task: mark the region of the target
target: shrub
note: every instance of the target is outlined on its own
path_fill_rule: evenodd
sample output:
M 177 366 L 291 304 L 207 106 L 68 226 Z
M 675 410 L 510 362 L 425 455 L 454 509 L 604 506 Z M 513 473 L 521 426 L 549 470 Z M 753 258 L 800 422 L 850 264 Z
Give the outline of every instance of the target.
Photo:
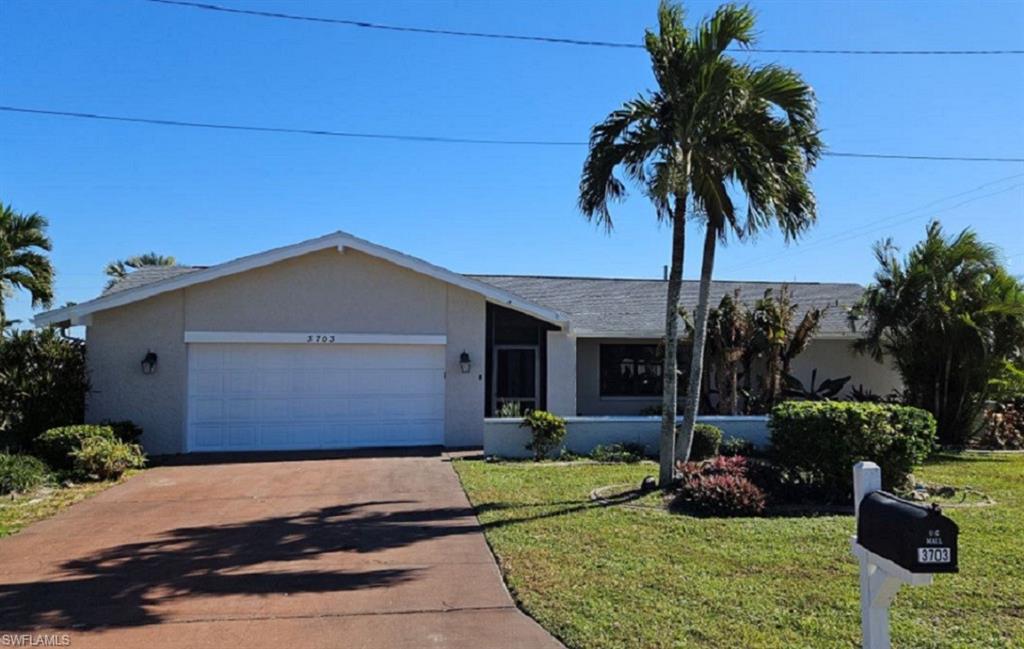
M 0 495 L 28 491 L 51 480 L 51 476 L 48 468 L 44 462 L 33 456 L 17 454 L 0 453 Z
M 694 428 L 694 435 L 691 447 L 690 460 L 700 460 L 710 458 L 718 455 L 719 449 L 723 436 L 722 430 L 710 424 L 697 423 Z
M 566 434 L 566 420 L 547 411 L 537 410 L 532 410 L 524 418 L 519 427 L 529 427 L 532 432 L 531 442 L 526 445 L 526 449 L 532 451 L 536 460 L 543 459 L 560 446 Z
M 914 468 L 927 457 L 935 444 L 936 424 L 931 414 L 918 408 L 885 404 L 846 402 L 784 402 L 772 410 L 769 422 L 771 434 L 771 456 L 774 463 L 793 478 L 821 487 L 829 498 L 849 501 L 852 497 L 852 467 L 858 461 L 871 460 L 881 467 L 883 487 L 890 490 L 902 485 Z
M 111 427 L 116 438 L 127 443 L 137 443 L 144 432 L 142 428 L 130 420 L 122 420 L 118 421 L 102 420 L 101 425 Z
M 37 438 L 35 446 L 38 453 L 53 469 L 64 470 L 73 468 L 74 462 L 73 453 L 81 448 L 87 439 L 96 438 L 102 438 L 112 441 L 116 440 L 115 434 L 112 428 L 108 426 L 86 425 L 76 425 L 49 429 Z
M 590 454 L 590 459 L 600 462 L 633 463 L 640 462 L 646 458 L 646 446 L 636 443 L 623 443 L 621 444 L 612 444 L 607 446 L 599 445 L 594 448 Z
M 711 461 L 679 463 L 680 478 L 675 497 L 672 503 L 673 508 L 712 516 L 756 516 L 764 513 L 767 501 L 764 491 L 750 480 L 747 459 L 741 456 L 727 457 L 720 456 Z
M 141 468 L 145 463 L 145 458 L 139 445 L 125 443 L 116 439 L 100 436 L 92 436 L 84 438 L 80 447 L 71 453 L 74 471 L 79 477 L 87 479 L 106 480 L 118 478 L 129 468 Z
M 755 454 L 755 447 L 753 443 L 743 439 L 734 437 L 731 437 L 724 440 L 721 445 L 719 451 L 720 455 L 725 456 L 749 456 Z
M 66 337 L 52 329 L 3 332 L 0 336 L 0 447 L 29 449 L 39 434 L 53 427 L 70 425 L 84 419 L 85 396 L 89 386 L 86 370 L 84 341 Z
M 985 414 L 980 434 L 971 443 L 974 448 L 1016 450 L 1024 449 L 1024 397 L 1020 397 L 1013 401 L 998 404 L 988 409 Z

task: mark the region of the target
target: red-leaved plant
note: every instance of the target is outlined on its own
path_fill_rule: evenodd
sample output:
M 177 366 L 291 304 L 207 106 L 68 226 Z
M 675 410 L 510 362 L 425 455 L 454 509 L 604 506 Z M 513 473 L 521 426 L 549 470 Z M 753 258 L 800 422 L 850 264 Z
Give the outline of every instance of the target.
M 754 516 L 763 514 L 766 506 L 765 492 L 748 478 L 749 464 L 744 456 L 718 457 L 708 461 L 677 463 L 680 479 L 672 505 L 676 509 L 712 516 Z

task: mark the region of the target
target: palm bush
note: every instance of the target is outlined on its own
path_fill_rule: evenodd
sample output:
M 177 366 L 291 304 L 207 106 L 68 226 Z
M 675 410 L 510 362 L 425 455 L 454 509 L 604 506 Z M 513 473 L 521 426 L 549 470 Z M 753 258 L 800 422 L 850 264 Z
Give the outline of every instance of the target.
M 936 417 L 939 440 L 944 444 L 963 445 L 978 431 L 985 402 L 995 390 L 995 382 L 1005 376 L 1008 364 L 1018 359 L 1024 347 L 1024 285 L 1003 267 L 998 251 L 969 229 L 947 237 L 937 221 L 927 225 L 926 236 L 902 261 L 891 241 L 876 243 L 875 254 L 880 266 L 857 311 L 867 317 L 867 327 L 855 348 L 879 361 L 890 358 L 902 377 L 906 402 L 930 411 Z
M 66 337 L 55 329 L 10 332 L 0 335 L 0 447 L 29 449 L 38 435 L 50 428 L 78 423 L 84 419 L 85 399 L 89 386 L 87 373 L 84 341 Z

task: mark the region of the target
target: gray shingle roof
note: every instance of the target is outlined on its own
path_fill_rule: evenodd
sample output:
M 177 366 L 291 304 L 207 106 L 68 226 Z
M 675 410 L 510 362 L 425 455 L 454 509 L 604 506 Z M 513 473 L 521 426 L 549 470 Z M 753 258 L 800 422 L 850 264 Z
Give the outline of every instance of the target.
M 663 335 L 667 282 L 660 280 L 565 277 L 470 275 L 477 279 L 514 293 L 527 300 L 567 313 L 573 326 L 582 333 L 620 333 L 632 336 L 657 337 Z M 726 294 L 739 289 L 741 300 L 750 306 L 770 288 L 778 294 L 783 285 L 788 286 L 794 303 L 800 306 L 799 317 L 807 308 L 828 306 L 819 331 L 824 334 L 850 334 L 847 309 L 862 296 L 864 288 L 858 284 L 840 283 L 791 283 L 714 281 L 711 290 L 713 306 Z M 691 311 L 696 305 L 698 281 L 684 281 L 681 298 L 683 306 Z
M 513 293 L 526 300 L 567 314 L 574 328 L 583 333 L 605 333 L 644 337 L 660 337 L 664 329 L 664 317 L 667 283 L 661 280 L 602 278 L 494 275 L 467 275 L 473 278 Z M 822 321 L 820 334 L 845 334 L 850 332 L 846 309 L 859 299 L 865 289 L 861 285 L 846 283 L 795 283 L 716 281 L 712 283 L 712 305 L 717 304 L 723 295 L 739 289 L 742 300 L 750 305 L 770 288 L 778 292 L 783 285 L 788 286 L 794 301 L 802 309 L 829 306 Z M 162 266 L 142 268 L 133 272 L 102 293 L 108 295 L 200 270 L 205 266 Z M 696 306 L 698 281 L 684 281 L 681 300 L 686 308 L 691 310 Z
M 200 266 L 176 266 L 148 266 L 132 271 L 109 288 L 103 291 L 102 295 L 107 295 L 149 284 L 158 281 L 175 277 L 204 268 Z

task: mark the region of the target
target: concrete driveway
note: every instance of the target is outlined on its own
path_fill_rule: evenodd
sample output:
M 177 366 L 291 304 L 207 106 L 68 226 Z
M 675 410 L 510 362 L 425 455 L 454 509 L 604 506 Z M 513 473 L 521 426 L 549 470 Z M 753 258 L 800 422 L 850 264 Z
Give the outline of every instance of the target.
M 0 542 L 0 634 L 65 634 L 71 647 L 377 647 L 556 648 L 562 646 L 514 606 L 471 508 L 448 461 L 440 455 L 274 460 L 157 467 Z

